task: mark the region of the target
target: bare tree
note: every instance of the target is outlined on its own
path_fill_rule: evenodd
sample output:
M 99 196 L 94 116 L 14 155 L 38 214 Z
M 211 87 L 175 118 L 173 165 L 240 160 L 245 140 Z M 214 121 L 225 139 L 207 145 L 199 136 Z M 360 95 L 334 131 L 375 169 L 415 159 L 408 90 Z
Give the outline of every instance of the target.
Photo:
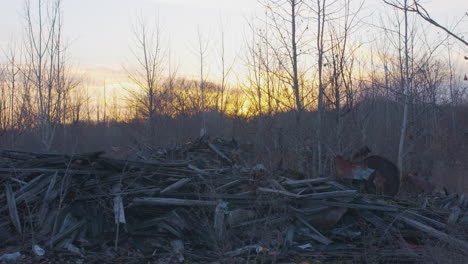
M 135 28 L 134 32 L 134 36 L 137 46 L 137 50 L 132 52 L 137 62 L 137 68 L 133 71 L 127 70 L 130 80 L 138 86 L 139 90 L 128 90 L 134 104 L 146 120 L 147 135 L 150 139 L 154 138 L 157 109 L 160 100 L 159 96 L 161 92 L 159 88 L 163 70 L 162 66 L 163 58 L 163 54 L 161 37 L 161 33 L 158 18 L 152 27 L 148 22 L 141 18 Z
M 318 110 L 317 133 L 317 147 L 318 169 L 318 174 L 323 175 L 322 153 L 322 147 L 323 142 L 322 135 L 322 123 L 324 108 L 324 98 L 325 88 L 323 82 L 323 58 L 325 50 L 324 49 L 325 17 L 326 19 L 325 7 L 326 9 L 326 0 L 317 0 L 317 29 L 316 46 L 318 54 L 318 80 L 319 84 L 318 105 Z
M 4 115 L 2 122 L 2 129 L 8 129 L 10 134 L 9 143 L 12 148 L 14 147 L 16 136 L 20 133 L 21 127 L 19 120 L 18 109 L 21 105 L 22 101 L 20 96 L 21 94 L 21 88 L 20 84 L 21 74 L 20 68 L 21 63 L 21 59 L 18 55 L 18 50 L 13 43 L 5 55 L 7 61 L 4 66 L 0 70 L 0 75 L 4 78 L 0 80 L 1 84 L 2 95 L 1 104 L 3 108 L 2 114 Z
M 226 110 L 226 96 L 227 82 L 229 77 L 231 73 L 234 62 L 228 64 L 226 60 L 225 43 L 225 32 L 223 24 L 221 20 L 220 25 L 220 49 L 219 53 L 221 66 L 221 78 L 219 88 L 217 94 L 217 110 L 223 115 Z
M 257 58 L 251 61 L 257 65 L 254 73 L 258 76 L 254 79 L 258 108 L 261 110 L 265 104 L 271 112 L 273 105 L 279 103 L 285 106 L 283 110 L 293 110 L 295 117 L 295 125 L 292 130 L 295 134 L 292 139 L 295 151 L 297 157 L 296 161 L 300 170 L 304 171 L 305 167 L 304 148 L 304 134 L 302 120 L 304 110 L 305 88 L 304 81 L 306 69 L 304 69 L 306 61 L 304 57 L 307 53 L 308 46 L 307 36 L 306 32 L 309 26 L 308 9 L 304 0 L 264 0 L 262 2 L 266 10 L 266 17 L 263 22 L 265 23 L 264 30 L 258 30 L 257 35 L 261 41 L 254 43 L 257 47 L 251 45 L 250 52 Z M 276 95 L 273 94 L 273 89 L 275 85 L 280 92 Z
M 47 1 L 37 0 L 36 9 L 32 7 L 31 0 L 27 0 L 25 3 L 27 39 L 26 46 L 28 70 L 33 74 L 24 74 L 33 78 L 28 81 L 31 81 L 36 91 L 41 139 L 44 149 L 50 150 L 55 136 L 55 132 L 60 114 L 61 95 L 56 92 L 61 92 L 65 89 L 63 83 L 65 78 L 64 61 L 64 47 L 62 43 L 62 33 L 61 0 Z
M 8 109 L 7 101 L 8 101 L 6 73 L 6 67 L 0 67 L 0 134 L 3 138 L 3 134 L 8 130 L 8 116 L 7 107 Z
M 251 24 L 250 26 L 252 33 L 252 37 L 248 44 L 247 54 L 245 58 L 247 66 L 247 78 L 246 83 L 243 88 L 251 103 L 251 111 L 253 115 L 263 116 L 263 85 L 262 76 L 264 76 L 262 64 L 262 60 L 263 52 L 261 42 L 258 38 L 258 31 L 262 30 L 256 27 L 257 26 Z M 263 41 L 267 42 L 267 37 L 263 35 Z
M 174 105 L 175 100 L 175 96 L 177 92 L 176 89 L 176 82 L 178 73 L 179 65 L 177 62 L 174 66 L 173 64 L 172 53 L 170 48 L 168 51 L 168 57 L 167 61 L 168 67 L 168 76 L 165 81 L 163 93 L 162 98 L 162 103 L 161 110 L 165 115 L 170 116 L 174 116 L 176 113 Z
M 409 26 L 408 17 L 409 12 L 415 13 L 431 24 L 445 31 L 449 35 L 466 45 L 468 45 L 466 41 L 438 23 L 430 17 L 429 13 L 422 7 L 418 0 L 413 0 L 411 5 L 409 0 L 405 0 L 401 3 L 397 1 L 382 0 L 387 4 L 398 10 L 402 10 L 404 13 L 404 32 L 403 36 L 404 48 L 404 74 L 402 74 L 403 78 L 404 88 L 403 94 L 404 98 L 404 104 L 398 151 L 398 166 L 400 169 L 400 178 L 403 178 L 403 163 L 405 152 L 404 150 L 405 146 L 405 140 L 407 136 L 408 124 L 408 117 L 409 105 L 412 100 L 411 94 L 413 89 L 412 86 L 413 79 L 409 72 L 412 67 L 410 64 L 410 57 L 410 53 L 413 49 L 410 50 L 410 36 L 408 30 Z
M 270 71 L 278 78 L 284 82 L 289 84 L 293 91 L 295 103 L 296 121 L 297 126 L 300 127 L 301 117 L 303 110 L 303 99 L 300 84 L 300 75 L 299 70 L 300 56 L 305 54 L 305 32 L 308 28 L 308 21 L 305 17 L 306 6 L 303 0 L 288 0 L 274 1 L 270 0 L 265 2 L 265 7 L 267 8 L 268 22 L 268 27 L 272 28 L 271 34 L 276 39 L 264 39 L 273 53 L 273 55 L 281 70 L 276 72 Z
M 409 5 L 407 0 L 404 4 L 403 7 L 400 3 L 392 1 L 387 0 L 383 0 L 385 3 L 396 8 L 404 11 L 405 12 L 411 12 L 415 13 L 429 23 L 440 29 L 441 29 L 449 35 L 465 45 L 468 46 L 468 41 L 467 41 L 450 30 L 438 23 L 436 20 L 432 19 L 428 11 L 420 4 L 420 0 L 412 0 L 412 5 Z M 468 16 L 468 13 L 464 14 Z
M 203 136 L 207 134 L 206 121 L 206 102 L 205 83 L 206 79 L 205 72 L 205 62 L 209 43 L 203 39 L 203 36 L 200 30 L 200 28 L 199 27 L 197 31 L 198 37 L 198 53 L 200 65 L 200 86 L 202 106 L 201 105 L 202 117 L 202 126 L 200 132 L 200 136 Z
M 352 10 L 353 1 L 349 0 L 342 1 L 342 7 L 338 14 L 341 19 L 332 19 L 327 21 L 328 23 L 330 39 L 329 56 L 324 57 L 329 70 L 327 74 L 331 88 L 328 95 L 324 93 L 327 99 L 332 98 L 330 103 L 335 107 L 336 129 L 335 140 L 337 153 L 341 153 L 342 149 L 342 135 L 343 133 L 342 118 L 352 106 L 352 99 L 354 96 L 352 93 L 352 80 L 354 53 L 360 48 L 361 44 L 352 44 L 352 34 L 360 23 L 358 16 L 359 12 L 363 6 L 363 2 L 359 3 L 356 9 Z

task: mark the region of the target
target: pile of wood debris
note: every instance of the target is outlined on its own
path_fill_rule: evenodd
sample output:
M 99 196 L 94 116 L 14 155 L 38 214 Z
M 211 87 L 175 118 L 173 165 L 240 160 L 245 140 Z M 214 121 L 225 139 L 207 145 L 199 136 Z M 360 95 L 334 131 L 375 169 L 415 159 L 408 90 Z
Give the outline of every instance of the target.
M 202 138 L 175 150 L 158 153 L 158 159 L 130 161 L 107 158 L 100 152 L 76 155 L 25 152 L 6 150 L 0 150 L 0 182 L 4 191 L 0 196 L 0 260 L 10 258 L 31 262 L 42 259 L 49 263 L 60 263 L 67 259 L 90 263 L 122 262 L 127 263 L 254 263 L 297 263 L 302 260 L 327 261 L 335 260 L 348 261 L 367 260 L 386 261 L 411 260 L 426 261 L 419 252 L 427 241 L 440 241 L 442 245 L 463 253 L 468 251 L 468 196 L 434 194 L 413 199 L 393 199 L 362 193 L 329 177 L 306 179 L 294 179 L 287 171 L 269 172 L 261 165 L 247 166 L 240 159 L 241 155 L 235 143 L 216 139 Z M 454 225 L 458 228 L 455 236 L 453 230 Z

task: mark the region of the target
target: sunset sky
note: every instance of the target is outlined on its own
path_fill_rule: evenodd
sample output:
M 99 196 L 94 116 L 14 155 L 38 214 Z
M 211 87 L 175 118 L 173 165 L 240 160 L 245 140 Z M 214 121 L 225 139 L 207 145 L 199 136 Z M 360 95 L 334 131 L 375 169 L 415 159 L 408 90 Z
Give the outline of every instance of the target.
M 224 25 L 228 61 L 236 60 L 238 64 L 242 64 L 241 51 L 245 36 L 248 29 L 248 21 L 256 14 L 262 14 L 261 5 L 255 0 L 64 0 L 64 23 L 65 37 L 69 44 L 69 54 L 72 64 L 81 72 L 89 76 L 89 82 L 98 84 L 106 80 L 110 82 L 121 79 L 123 75 L 122 66 L 132 65 L 133 28 L 139 16 L 152 20 L 158 13 L 163 39 L 171 49 L 172 59 L 179 64 L 179 75 L 196 78 L 199 70 L 196 49 L 198 27 L 210 44 L 207 66 L 208 74 L 214 75 L 218 66 L 220 23 Z M 21 43 L 24 24 L 24 0 L 2 0 L 0 6 L 0 50 L 7 49 L 12 40 Z M 468 10 L 468 0 L 423 0 L 424 4 L 433 17 L 444 25 L 453 26 Z M 383 3 L 379 0 L 367 0 L 362 14 L 369 19 L 377 16 L 377 12 L 382 9 Z

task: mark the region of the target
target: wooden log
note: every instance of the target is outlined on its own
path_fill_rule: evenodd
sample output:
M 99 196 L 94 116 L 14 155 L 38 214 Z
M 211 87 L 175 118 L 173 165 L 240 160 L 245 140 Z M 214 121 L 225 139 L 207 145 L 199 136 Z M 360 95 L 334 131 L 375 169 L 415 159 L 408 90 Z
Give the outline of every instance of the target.
M 289 179 L 283 182 L 282 183 L 282 184 L 290 186 L 300 186 L 304 185 L 321 183 L 326 182 L 331 180 L 331 178 L 327 177 L 322 177 L 318 178 L 301 180 L 293 180 Z
M 18 154 L 24 155 L 25 158 L 28 159 L 35 157 L 35 158 L 39 158 L 61 156 L 65 157 L 67 155 L 62 153 L 57 153 L 39 152 L 21 151 L 17 150 L 5 149 L 0 149 L 0 153 L 5 154 L 13 154 L 20 155 Z
M 328 245 L 332 243 L 333 241 L 329 239 L 322 234 L 309 223 L 299 215 L 296 215 L 296 219 L 297 219 L 308 228 L 312 231 L 312 234 L 310 234 L 311 238 L 323 244 Z
M 285 235 L 284 243 L 284 247 L 287 249 L 292 246 L 294 241 L 294 237 L 295 229 L 296 229 L 294 225 L 289 225 L 287 231 Z
M 298 213 L 305 214 L 315 213 L 323 211 L 328 209 L 331 207 L 325 206 L 314 206 L 313 208 L 307 207 L 299 209 L 292 206 L 288 206 L 289 209 Z
M 27 182 L 23 181 L 11 176 L 8 176 L 0 175 L 0 177 L 5 178 L 7 178 L 14 182 L 24 185 L 25 184 L 27 184 Z
M 93 175 L 102 174 L 106 174 L 110 173 L 106 171 L 90 170 L 83 170 L 65 169 L 61 169 L 39 168 L 0 168 L 0 173 L 43 173 L 50 174 L 58 172 L 56 173 L 64 174 L 64 173 L 76 175 L 90 175 L 95 174 Z
M 54 199 L 57 192 L 54 192 L 55 185 L 57 181 L 57 173 L 55 173 L 51 178 L 47 189 L 39 212 L 38 219 L 38 223 L 41 228 L 46 216 L 49 209 L 49 203 Z
M 357 191 L 355 190 L 337 191 L 327 192 L 308 194 L 304 195 L 300 195 L 286 191 L 260 187 L 257 191 L 269 193 L 273 193 L 282 195 L 295 198 L 314 199 L 320 199 L 331 198 L 342 197 L 353 196 L 355 195 Z
M 206 175 L 207 173 L 191 164 L 188 164 L 187 167 L 198 173 L 196 174 L 201 180 L 205 182 L 207 181 L 205 177 L 202 175 Z
M 146 188 L 148 189 L 133 190 L 123 191 L 119 193 L 111 194 L 112 195 L 122 195 L 122 196 L 126 195 L 139 194 L 143 193 L 147 193 L 151 195 L 155 193 L 159 193 L 161 189 L 159 188 Z M 110 195 L 107 193 L 101 193 L 103 194 L 91 195 L 82 195 L 76 198 L 77 201 L 81 201 L 86 200 L 95 199 L 103 197 L 107 197 Z
M 218 155 L 218 156 L 229 164 L 233 164 L 233 163 L 221 150 L 220 151 L 218 147 L 211 143 L 208 143 L 209 148 Z
M 173 251 L 174 254 L 177 258 L 179 262 L 180 263 L 184 262 L 185 258 L 184 257 L 184 251 L 185 251 L 183 242 L 180 240 L 173 240 L 172 239 L 171 244 Z
M 179 238 L 181 238 L 183 237 L 182 233 L 181 233 L 172 226 L 165 222 L 163 222 L 159 224 L 159 227 L 164 229 L 168 231 L 170 233 Z
M 20 203 L 25 201 L 27 202 L 35 200 L 37 195 L 40 193 L 42 193 L 48 184 L 48 181 L 41 176 L 41 180 L 40 181 L 36 181 L 37 178 L 32 180 L 15 194 L 15 198 L 16 204 L 20 204 Z M 8 206 L 5 206 L 0 208 L 0 213 L 6 210 Z
M 46 175 L 42 174 L 38 176 L 37 176 L 28 182 L 22 182 L 23 186 L 15 193 L 17 195 L 15 196 L 21 195 L 28 191 L 29 190 L 33 187 L 37 185 L 37 183 Z M 4 194 L 0 194 L 0 200 L 2 200 L 3 199 L 5 195 Z
M 34 155 L 17 152 L 16 152 L 9 150 L 0 149 L 0 156 L 8 159 L 17 161 L 20 160 L 27 160 L 34 159 L 35 157 Z
M 411 217 L 419 219 L 419 220 L 431 225 L 437 228 L 444 229 L 448 226 L 445 224 L 428 217 L 418 214 L 412 211 L 406 211 L 403 213 Z
M 274 188 L 284 191 L 288 191 L 276 180 L 272 179 L 269 181 Z
M 335 181 L 328 181 L 330 182 L 326 182 L 330 185 L 341 190 L 350 190 L 352 189 L 342 184 Z
M 456 206 L 455 206 L 450 209 L 450 213 L 447 222 L 449 224 L 453 224 L 457 222 L 460 216 L 461 212 L 461 211 L 460 207 Z
M 308 194 L 304 195 L 300 195 L 298 198 L 317 199 L 333 198 L 340 197 L 354 196 L 357 192 L 356 190 L 345 190 L 343 191 L 337 191 L 327 192 Z
M 253 250 L 257 251 L 261 251 L 262 247 L 259 245 L 249 245 L 247 246 L 243 246 L 245 247 L 238 248 L 234 250 L 226 252 L 225 255 L 229 257 L 233 257 L 238 256 L 243 254 L 248 253 Z
M 187 167 L 192 170 L 196 172 L 197 173 L 204 175 L 208 174 L 207 172 L 199 168 L 192 164 L 188 164 Z
M 224 235 L 225 223 L 225 215 L 227 211 L 228 206 L 229 205 L 225 202 L 220 201 L 216 207 L 214 217 L 214 229 L 218 240 L 222 240 Z
M 15 193 L 14 193 L 10 184 L 7 184 L 6 187 L 7 204 L 8 204 L 10 218 L 17 231 L 21 234 L 22 232 L 21 224 L 17 209 L 16 202 Z
M 191 200 L 182 199 L 170 198 L 134 198 L 133 201 L 134 205 L 162 205 L 183 206 L 217 206 L 217 202 L 213 201 Z
M 160 193 L 163 194 L 170 193 L 178 189 L 179 189 L 192 180 L 189 178 L 183 178 L 163 189 Z
M 120 184 L 116 184 L 112 186 L 112 194 L 114 195 L 113 200 L 114 221 L 116 225 L 122 224 L 126 224 L 125 210 L 124 208 L 122 196 L 118 194 L 121 190 L 121 186 Z
M 323 205 L 336 207 L 340 207 L 358 209 L 373 210 L 378 211 L 397 212 L 399 208 L 394 207 L 365 204 L 349 203 L 340 202 L 324 201 L 319 201 L 321 200 L 315 202 L 321 205 Z
M 434 237 L 450 244 L 458 246 L 463 249 L 463 250 L 468 251 L 468 242 L 466 241 L 455 238 L 443 232 L 408 217 L 409 216 L 402 215 L 398 215 L 397 218 L 408 225 L 413 227 Z
M 269 216 L 265 217 L 240 223 L 232 226 L 232 228 L 237 228 L 252 225 L 263 223 L 268 223 L 269 226 L 271 226 L 287 221 L 285 220 L 289 220 L 289 217 L 283 216 Z
M 215 191 L 220 191 L 226 189 L 227 189 L 236 185 L 237 185 L 243 181 L 239 180 L 235 180 L 233 181 L 232 181 L 216 188 Z
M 299 195 L 301 195 L 305 192 L 312 191 L 313 193 L 324 192 L 331 189 L 335 190 L 336 189 L 332 186 L 327 184 L 328 185 L 321 185 L 313 186 L 301 187 L 290 189 L 290 191 Z
M 84 220 L 80 220 L 82 221 L 77 222 L 74 224 L 65 229 L 59 233 L 55 235 L 51 238 L 49 242 L 51 246 L 63 239 L 64 239 L 69 235 L 80 228 L 86 224 L 86 221 Z
M 271 193 L 278 194 L 290 197 L 296 198 L 300 197 L 297 194 L 291 193 L 287 191 L 278 190 L 267 188 L 266 188 L 261 187 L 256 190 L 260 192 Z

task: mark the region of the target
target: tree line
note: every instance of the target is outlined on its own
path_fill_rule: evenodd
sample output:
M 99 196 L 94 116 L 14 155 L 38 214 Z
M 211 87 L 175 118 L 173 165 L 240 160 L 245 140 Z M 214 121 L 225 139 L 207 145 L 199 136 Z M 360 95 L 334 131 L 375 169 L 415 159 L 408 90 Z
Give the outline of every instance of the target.
M 61 0 L 27 0 L 24 7 L 26 25 L 24 41 L 5 52 L 0 70 L 0 122 L 1 144 L 10 147 L 33 148 L 26 143 L 34 141 L 35 149 L 81 151 L 78 142 L 70 148 L 68 142 L 84 140 L 86 133 L 109 138 L 103 148 L 122 144 L 139 146 L 176 144 L 199 135 L 234 137 L 250 146 L 258 159 L 270 167 L 293 168 L 310 176 L 325 175 L 333 168 L 332 159 L 334 155 L 348 153 L 363 144 L 397 162 L 402 171 L 415 170 L 429 170 L 431 160 L 448 159 L 461 148 L 466 137 L 467 87 L 463 71 L 466 64 L 460 54 L 468 50 L 463 38 L 434 20 L 418 0 L 382 1 L 386 12 L 370 25 L 363 12 L 367 3 L 357 0 L 262 0 L 264 13 L 251 20 L 245 39 L 245 49 L 237 61 L 229 61 L 225 53 L 225 33 L 222 27 L 218 33 L 220 41 L 214 48 L 200 29 L 194 50 L 198 58 L 199 78 L 192 80 L 178 74 L 178 65 L 173 63 L 170 48 L 165 43 L 157 17 L 153 22 L 138 17 L 134 27 L 132 51 L 136 65 L 124 69 L 133 85 L 121 87 L 123 97 L 104 96 L 104 100 L 97 100 L 73 71 L 69 61 L 69 45 L 63 41 L 63 13 Z M 216 52 L 219 71 L 216 81 L 208 79 L 207 55 Z M 241 64 L 242 72 L 234 72 L 234 64 Z M 132 140 L 121 141 L 124 135 L 131 135 Z M 237 82 L 230 81 L 237 74 Z M 438 149 L 436 154 L 427 149 Z

